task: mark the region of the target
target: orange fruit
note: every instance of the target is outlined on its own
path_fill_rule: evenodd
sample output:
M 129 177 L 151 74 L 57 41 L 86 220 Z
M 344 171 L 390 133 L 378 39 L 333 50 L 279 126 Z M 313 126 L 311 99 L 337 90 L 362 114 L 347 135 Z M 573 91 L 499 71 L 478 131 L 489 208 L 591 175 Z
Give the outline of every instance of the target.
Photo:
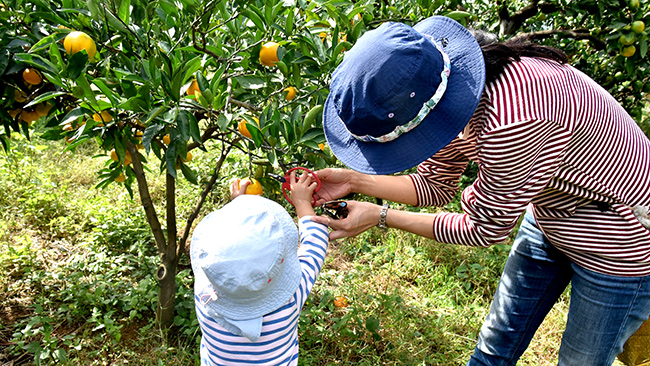
M 47 102 L 43 102 L 36 105 L 35 109 L 39 116 L 47 116 L 52 107 L 52 105 Z
M 292 86 L 291 86 L 284 89 L 283 92 L 286 92 L 285 100 L 290 101 L 294 99 L 297 93 L 295 88 Z
M 239 188 L 241 188 L 242 184 L 248 181 L 252 182 L 247 186 L 245 193 L 245 194 L 254 195 L 262 195 L 263 193 L 263 188 L 261 184 L 257 179 L 253 178 L 245 178 L 239 181 Z
M 22 112 L 22 109 L 18 108 L 17 109 L 11 110 L 8 112 L 11 117 L 14 118 Z
M 183 162 L 190 162 L 193 158 L 193 157 L 192 153 L 188 151 L 185 159 L 182 159 Z
M 29 111 L 23 110 L 21 114 L 21 119 L 29 124 L 30 124 L 37 120 L 40 116 L 35 110 Z
M 170 141 L 170 136 L 171 135 L 167 134 L 163 136 L 162 140 L 164 144 L 169 145 Z
M 259 59 L 260 63 L 266 66 L 270 67 L 275 66 L 275 63 L 279 61 L 277 54 L 277 49 L 278 51 L 279 44 L 271 41 L 264 44 L 261 48 L 259 55 Z
M 96 114 L 93 114 L 93 120 L 97 122 L 109 122 L 114 119 L 113 118 L 113 117 L 107 110 L 103 110 L 99 113 L 101 114 L 94 113 Z M 104 124 L 99 124 L 102 125 Z
M 328 35 L 324 32 L 320 32 L 322 33 L 319 33 L 319 38 L 322 40 L 320 41 L 325 41 L 325 40 L 327 36 Z
M 629 45 L 631 46 L 624 47 L 621 52 L 621 55 L 625 57 L 630 57 L 634 55 L 636 51 L 636 47 L 633 45 Z
M 241 119 L 238 124 L 238 129 L 240 133 L 248 138 L 252 138 L 252 136 L 248 130 L 247 127 L 247 123 L 246 119 Z M 256 122 L 259 127 L 259 121 L 256 117 L 252 117 Z
M 200 89 L 198 83 L 196 79 L 194 79 L 186 91 L 187 95 L 196 95 L 194 94 L 198 91 L 200 94 Z
M 71 55 L 82 50 L 86 50 L 89 59 L 93 59 L 96 53 L 96 45 L 92 38 L 83 32 L 77 31 L 73 31 L 66 36 L 64 40 L 64 47 L 67 53 Z
M 645 27 L 645 23 L 643 21 L 639 20 L 635 21 L 631 24 L 631 30 L 636 33 L 638 34 L 644 31 Z
M 126 181 L 126 177 L 123 173 L 121 174 L 115 178 L 114 177 L 114 181 L 119 182 L 117 183 L 122 183 Z
M 117 154 L 115 149 L 112 149 L 109 154 L 111 159 L 116 162 L 119 161 L 119 158 Z M 128 150 L 126 150 L 125 153 L 125 157 L 124 164 L 125 166 L 130 164 L 132 160 L 131 161 L 131 156 Z
M 334 305 L 338 308 L 343 308 L 348 306 L 348 301 L 345 297 L 341 296 L 337 296 L 334 300 Z
M 318 146 L 321 151 L 324 151 L 325 145 L 323 143 L 319 143 Z
M 29 68 L 27 68 L 23 71 L 22 76 L 24 81 L 28 84 L 33 85 L 37 85 L 41 83 L 42 82 L 42 78 L 39 72 L 35 69 Z
M 27 98 L 23 93 L 23 92 L 17 89 L 14 89 L 14 100 L 17 102 L 21 103 L 26 101 L 27 99 Z

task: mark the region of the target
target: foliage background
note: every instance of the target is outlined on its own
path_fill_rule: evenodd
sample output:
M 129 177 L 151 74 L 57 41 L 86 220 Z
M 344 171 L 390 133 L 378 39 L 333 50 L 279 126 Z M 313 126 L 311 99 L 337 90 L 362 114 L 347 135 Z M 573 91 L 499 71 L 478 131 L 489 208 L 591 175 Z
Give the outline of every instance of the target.
M 226 202 L 230 177 L 257 176 L 264 184 L 267 197 L 283 202 L 276 185 L 266 175 L 298 164 L 315 168 L 338 164 L 324 144 L 320 114 L 331 73 L 349 48 L 366 31 L 392 19 L 412 24 L 430 15 L 448 15 L 469 27 L 492 30 L 501 41 L 523 35 L 567 51 L 572 63 L 601 83 L 622 103 L 648 135 L 650 127 L 644 102 L 650 87 L 647 59 L 647 31 L 634 32 L 633 21 L 648 22 L 649 4 L 638 0 L 468 1 L 447 0 L 349 1 L 300 0 L 212 1 L 186 0 L 36 1 L 12 0 L 0 2 L 0 118 L 4 128 L 0 134 L 5 153 L 2 158 L 0 242 L 0 360 L 17 363 L 150 364 L 187 364 L 196 361 L 198 335 L 191 297 L 192 278 L 183 249 L 197 219 Z M 333 245 L 321 282 L 301 319 L 302 364 L 449 364 L 449 360 L 465 360 L 471 352 L 508 248 L 507 244 L 482 251 L 439 245 L 401 233 L 370 233 Z M 566 304 L 564 297 L 523 359 L 521 364 L 553 364 Z M 98 54 L 90 60 L 84 52 L 68 56 L 60 43 L 72 29 L 86 32 L 97 42 Z M 270 40 L 280 44 L 276 67 L 265 67 L 257 60 L 262 45 Z M 14 116 L 9 111 L 30 111 L 45 101 L 53 108 L 33 123 Z M 21 79 L 25 67 L 38 68 L 46 81 L 31 87 Z M 161 299 L 174 302 L 162 331 L 152 314 L 159 312 Z M 350 298 L 350 307 L 337 309 L 331 299 L 342 295 Z M 196 78 L 201 94 L 190 97 L 185 91 Z M 109 110 L 114 121 L 93 120 L 93 114 Z M 244 138 L 237 126 L 244 119 L 252 137 Z M 284 88 L 295 86 L 298 97 L 287 101 Z M 470 165 L 461 185 L 471 184 L 475 172 Z M 620 55 L 628 42 L 636 47 L 633 56 Z M 155 276 L 163 265 L 170 269 L 164 282 Z M 125 151 L 133 151 L 133 164 L 124 164 Z M 120 161 L 105 157 L 114 148 Z M 460 210 L 457 200 L 443 209 Z M 25 95 L 24 102 L 15 99 L 15 90 Z M 194 161 L 181 160 L 192 150 Z M 113 180 L 125 173 L 124 184 Z

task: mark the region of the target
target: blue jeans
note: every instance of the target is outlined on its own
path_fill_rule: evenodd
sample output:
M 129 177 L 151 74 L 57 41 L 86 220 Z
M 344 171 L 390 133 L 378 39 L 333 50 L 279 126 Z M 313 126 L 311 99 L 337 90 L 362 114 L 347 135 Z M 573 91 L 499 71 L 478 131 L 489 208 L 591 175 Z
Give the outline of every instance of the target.
M 640 277 L 622 277 L 600 274 L 577 266 L 551 244 L 538 227 L 531 213 L 526 213 L 510 253 L 489 313 L 481 329 L 477 346 L 467 365 L 515 365 L 527 347 L 535 332 L 566 287 L 571 283 L 571 295 L 566 327 L 563 335 L 558 357 L 558 366 L 611 366 L 626 341 L 650 315 L 650 276 Z

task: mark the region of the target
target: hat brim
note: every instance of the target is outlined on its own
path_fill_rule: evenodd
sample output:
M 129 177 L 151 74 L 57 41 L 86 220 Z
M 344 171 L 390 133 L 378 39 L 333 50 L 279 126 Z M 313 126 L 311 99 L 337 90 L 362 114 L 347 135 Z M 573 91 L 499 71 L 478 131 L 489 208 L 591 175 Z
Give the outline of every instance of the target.
M 359 141 L 352 136 L 339 117 L 331 94 L 327 99 L 324 107 L 323 118 L 324 131 L 328 144 L 339 160 L 352 169 L 366 174 L 391 174 L 411 168 L 432 156 L 449 143 L 462 131 L 478 106 L 485 83 L 485 66 L 481 48 L 475 38 L 464 26 L 450 18 L 442 16 L 433 16 L 422 21 L 413 27 L 416 31 L 432 37 L 437 41 L 447 45 L 443 49 L 449 56 L 451 63 L 451 71 L 446 92 L 438 104 L 416 128 L 392 141 L 383 143 Z
M 296 291 L 300 283 L 301 275 L 301 269 L 296 250 L 288 254 L 285 259 L 285 268 L 281 275 L 274 280 L 277 282 L 275 287 L 264 300 L 258 302 L 246 304 L 236 303 L 231 301 L 225 297 L 219 297 L 215 300 L 210 301 L 204 306 L 211 317 L 222 317 L 234 320 L 243 320 L 254 319 L 265 315 L 279 308 L 289 301 Z M 195 272 L 195 294 L 200 297 L 202 291 L 213 288 L 211 283 L 203 272 L 199 270 Z

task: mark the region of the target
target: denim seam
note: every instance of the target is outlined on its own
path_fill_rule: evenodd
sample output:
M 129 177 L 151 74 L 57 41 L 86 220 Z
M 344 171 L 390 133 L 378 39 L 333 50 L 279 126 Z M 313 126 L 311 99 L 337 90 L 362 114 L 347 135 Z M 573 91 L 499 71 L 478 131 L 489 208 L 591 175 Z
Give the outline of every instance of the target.
M 625 327 L 628 322 L 629 324 L 631 310 L 633 309 L 633 306 L 636 302 L 643 286 L 645 278 L 641 278 L 639 282 L 638 286 L 633 299 L 628 307 L 624 322 L 622 322 L 617 334 L 617 336 L 614 342 L 614 345 L 618 344 L 618 342 Z M 614 348 L 609 350 L 608 359 L 610 358 Z
M 547 286 L 547 290 L 544 295 L 542 301 L 539 301 L 534 311 L 531 315 L 537 315 L 541 306 L 549 296 L 549 294 L 554 286 Z M 536 316 L 530 316 L 526 323 L 523 334 L 528 334 L 528 333 L 532 319 Z M 522 342 L 525 337 L 521 336 L 518 341 L 515 348 L 517 351 L 520 347 Z M 515 356 L 513 353 L 508 360 L 509 365 L 512 362 Z M 553 285 L 558 284 L 557 275 L 553 281 Z M 544 320 L 546 317 L 544 315 Z M 514 361 L 516 361 L 520 358 L 516 358 L 518 359 Z M 532 342 L 532 337 L 531 340 Z

